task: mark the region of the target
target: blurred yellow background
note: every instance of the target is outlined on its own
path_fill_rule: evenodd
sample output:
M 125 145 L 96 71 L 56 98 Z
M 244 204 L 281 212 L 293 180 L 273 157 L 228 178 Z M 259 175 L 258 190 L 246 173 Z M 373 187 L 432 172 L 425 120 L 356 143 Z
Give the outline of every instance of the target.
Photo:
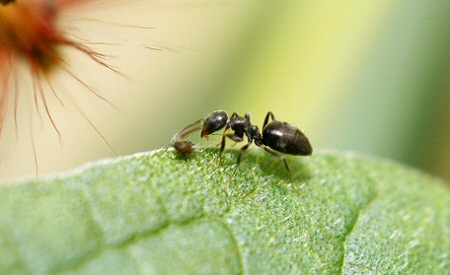
M 269 109 L 280 119 L 292 122 L 307 134 L 315 150 L 327 148 L 354 151 L 391 159 L 420 169 L 450 181 L 450 1 L 251 1 L 176 1 L 168 2 L 140 1 L 128 7 L 113 4 L 106 9 L 91 9 L 81 15 L 73 14 L 61 19 L 61 25 L 76 26 L 70 29 L 92 42 L 109 41 L 107 45 L 91 44 L 94 48 L 113 56 L 111 62 L 126 74 L 125 78 L 109 72 L 76 53 L 67 52 L 74 73 L 102 93 L 116 108 L 98 99 L 62 72 L 55 73 L 55 86 L 73 97 L 114 149 L 113 154 L 66 96 L 68 101 L 63 108 L 50 96 L 51 111 L 62 134 L 62 143 L 44 115 L 33 118 L 32 126 L 39 166 L 39 176 L 52 172 L 68 170 L 88 161 L 160 148 L 167 145 L 173 134 L 185 126 L 217 109 L 242 113 L 252 111 L 252 121 L 261 127 L 265 115 Z M 25 121 L 16 134 L 12 117 L 10 113 L 0 145 L 1 154 L 0 179 L 6 180 L 36 175 L 30 140 L 30 128 Z M 29 116 L 24 106 L 19 112 L 19 123 Z M 125 26 L 152 26 L 151 30 Z M 157 50 L 147 49 L 148 45 L 163 49 Z M 97 17 L 99 21 L 83 20 Z

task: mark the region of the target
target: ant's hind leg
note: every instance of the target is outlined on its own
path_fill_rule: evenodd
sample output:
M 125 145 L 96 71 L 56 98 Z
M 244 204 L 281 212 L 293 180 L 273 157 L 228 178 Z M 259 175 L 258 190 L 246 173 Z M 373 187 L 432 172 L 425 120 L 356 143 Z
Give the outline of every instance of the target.
M 285 156 L 279 154 L 269 149 L 269 148 L 265 146 L 261 146 L 264 150 L 273 156 L 277 157 L 279 160 L 283 160 L 285 167 L 287 170 L 289 174 L 291 183 L 293 183 L 293 179 L 291 170 L 285 157 Z M 295 184 L 294 187 L 295 189 Z
M 272 112 L 270 111 L 269 110 L 265 118 L 262 129 L 264 129 L 264 127 L 268 124 L 269 120 L 269 116 L 272 120 L 275 120 L 275 118 Z

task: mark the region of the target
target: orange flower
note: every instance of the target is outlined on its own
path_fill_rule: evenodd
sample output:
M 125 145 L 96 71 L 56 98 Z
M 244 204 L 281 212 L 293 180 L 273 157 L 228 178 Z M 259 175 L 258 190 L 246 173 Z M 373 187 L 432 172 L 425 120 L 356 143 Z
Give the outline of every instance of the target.
M 32 90 L 37 111 L 39 111 L 38 104 L 38 98 L 42 103 L 47 116 L 58 135 L 59 131 L 50 113 L 45 96 L 44 83 L 48 84 L 56 97 L 60 100 L 54 90 L 50 80 L 51 74 L 57 70 L 65 71 L 72 77 L 96 96 L 106 100 L 70 71 L 68 64 L 61 50 L 65 48 L 71 48 L 87 56 L 93 61 L 104 67 L 117 73 L 116 69 L 105 62 L 105 56 L 82 43 L 84 40 L 76 41 L 59 27 L 58 20 L 63 11 L 95 2 L 97 0 L 0 0 L 0 139 L 8 110 L 8 106 L 13 105 L 15 121 L 17 111 L 19 86 L 22 82 L 19 78 L 17 72 L 19 66 L 25 66 L 33 77 Z M 95 126 L 91 123 L 85 114 L 76 106 L 84 117 L 110 148 L 111 147 Z M 37 170 L 36 152 L 34 152 L 36 165 Z M 34 150 L 34 140 L 32 145 Z

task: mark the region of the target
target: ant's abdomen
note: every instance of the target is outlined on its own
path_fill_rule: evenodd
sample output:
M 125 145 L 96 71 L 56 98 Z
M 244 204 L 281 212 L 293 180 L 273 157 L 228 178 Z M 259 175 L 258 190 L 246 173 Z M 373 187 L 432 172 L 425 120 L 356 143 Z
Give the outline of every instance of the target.
M 295 155 L 311 155 L 313 150 L 311 145 L 308 139 L 298 128 L 288 122 L 275 120 L 265 126 L 263 130 L 263 144 L 267 146 L 276 151 L 288 154 Z

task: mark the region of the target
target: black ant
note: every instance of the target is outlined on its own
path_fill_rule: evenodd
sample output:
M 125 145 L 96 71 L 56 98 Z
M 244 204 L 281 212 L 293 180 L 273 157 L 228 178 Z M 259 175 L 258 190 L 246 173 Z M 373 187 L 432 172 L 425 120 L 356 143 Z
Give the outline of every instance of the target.
M 240 164 L 242 153 L 254 142 L 256 146 L 263 148 L 265 151 L 283 161 L 285 166 L 288 171 L 292 183 L 292 175 L 291 170 L 285 157 L 277 152 L 293 155 L 302 155 L 304 156 L 311 155 L 313 150 L 308 138 L 294 125 L 284 121 L 276 120 L 272 112 L 268 112 L 265 118 L 262 129 L 262 134 L 257 126 L 251 123 L 250 112 L 247 112 L 244 117 L 234 112 L 228 120 L 228 114 L 222 110 L 212 112 L 206 119 L 201 119 L 186 127 L 174 135 L 171 141 L 171 145 L 180 153 L 187 154 L 193 151 L 192 143 L 183 139 L 193 132 L 201 129 L 200 136 L 206 138 L 215 132 L 225 128 L 220 145 L 220 162 L 226 143 L 226 137 L 236 142 L 240 142 L 244 141 L 244 136 L 247 137 L 247 144 L 243 146 L 240 150 L 237 161 L 237 165 L 231 177 L 233 177 Z M 203 121 L 203 126 L 191 128 Z M 234 132 L 228 133 L 229 128 Z

